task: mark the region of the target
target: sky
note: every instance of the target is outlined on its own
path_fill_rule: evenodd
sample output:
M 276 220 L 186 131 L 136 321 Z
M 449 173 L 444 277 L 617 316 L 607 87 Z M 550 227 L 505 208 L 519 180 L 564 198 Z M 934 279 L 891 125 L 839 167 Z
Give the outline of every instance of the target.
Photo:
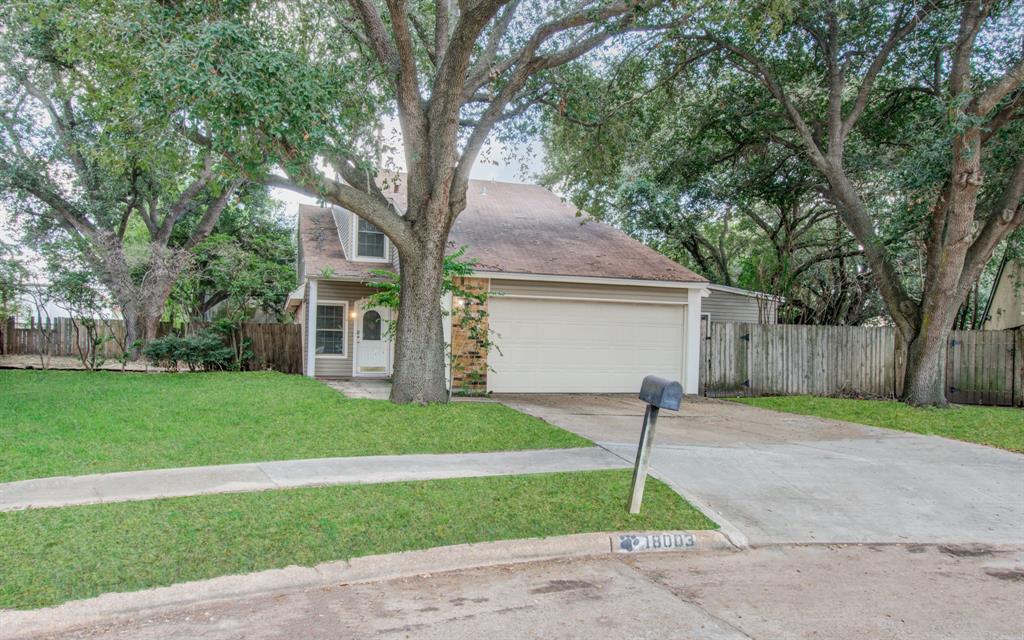
M 539 141 L 532 141 L 510 149 L 503 144 L 497 141 L 488 143 L 482 151 L 471 172 L 472 179 L 520 183 L 536 183 L 538 175 L 545 170 L 543 146 Z M 293 217 L 296 213 L 298 204 L 317 204 L 315 199 L 284 189 L 271 189 L 270 196 L 283 204 L 287 215 Z M 396 167 L 400 172 L 405 170 L 404 158 L 399 153 L 389 157 L 387 165 Z M 401 144 L 392 142 L 392 148 L 401 149 Z

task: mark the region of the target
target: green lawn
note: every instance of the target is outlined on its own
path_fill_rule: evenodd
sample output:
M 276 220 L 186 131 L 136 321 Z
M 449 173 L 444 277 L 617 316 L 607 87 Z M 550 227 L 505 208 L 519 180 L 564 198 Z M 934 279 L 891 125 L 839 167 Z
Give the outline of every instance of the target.
M 626 509 L 631 476 L 628 470 L 616 470 L 330 487 L 207 496 L 0 513 L 0 608 L 34 608 L 113 591 L 129 591 L 199 579 L 376 554 L 461 543 L 601 531 L 630 530 L 709 529 L 717 526 L 662 483 L 649 479 L 641 515 L 631 517 Z
M 470 452 L 589 446 L 589 441 L 501 405 L 486 403 L 461 403 L 427 406 L 397 406 L 385 401 L 351 399 L 309 378 L 272 373 L 215 373 L 145 374 L 106 372 L 34 371 L 0 371 L 0 482 L 43 477 L 144 469 L 322 457 L 422 453 Z
M 852 422 L 910 432 L 935 435 L 993 446 L 1013 451 L 1024 452 L 1024 410 L 1012 408 L 967 406 L 955 406 L 949 409 L 917 408 L 895 401 L 826 398 L 809 396 L 739 398 L 734 400 L 747 404 L 780 411 Z

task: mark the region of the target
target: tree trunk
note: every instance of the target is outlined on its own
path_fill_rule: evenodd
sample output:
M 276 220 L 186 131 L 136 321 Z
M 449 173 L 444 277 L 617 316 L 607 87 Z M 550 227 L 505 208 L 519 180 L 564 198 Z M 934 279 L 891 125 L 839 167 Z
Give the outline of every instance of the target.
M 907 361 L 902 400 L 913 406 L 932 406 L 943 407 L 947 406 L 945 372 L 947 345 L 950 328 L 935 324 L 932 330 L 922 330 L 910 341 L 907 353 Z
M 446 402 L 444 342 L 441 304 L 444 245 L 442 241 L 439 251 L 424 247 L 414 256 L 402 256 L 400 279 L 400 300 L 396 331 L 395 366 L 391 396 L 392 402 L 421 404 Z

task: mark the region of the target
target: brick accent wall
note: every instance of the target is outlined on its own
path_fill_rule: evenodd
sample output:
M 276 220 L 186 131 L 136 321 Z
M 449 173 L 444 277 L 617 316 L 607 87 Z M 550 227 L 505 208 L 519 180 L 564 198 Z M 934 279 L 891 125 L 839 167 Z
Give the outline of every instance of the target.
M 467 312 L 474 315 L 480 310 L 481 305 L 475 301 L 466 299 L 462 308 L 456 306 L 457 300 L 453 300 L 452 331 L 451 337 L 455 364 L 453 368 L 453 384 L 454 394 L 462 393 L 481 394 L 486 393 L 488 368 L 487 353 L 470 334 L 468 327 L 461 326 L 460 319 Z M 472 292 L 485 292 L 489 290 L 489 279 L 479 278 L 463 278 L 460 285 L 464 290 Z M 489 323 L 487 314 L 488 306 L 486 300 L 481 307 L 485 314 L 483 319 L 478 325 L 477 333 L 486 337 Z

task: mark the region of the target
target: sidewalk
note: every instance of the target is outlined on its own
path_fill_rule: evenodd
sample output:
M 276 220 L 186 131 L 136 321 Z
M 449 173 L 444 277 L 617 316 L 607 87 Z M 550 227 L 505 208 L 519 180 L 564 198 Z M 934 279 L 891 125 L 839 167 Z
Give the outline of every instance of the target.
M 470 477 L 581 471 L 624 468 L 629 465 L 615 455 L 597 447 L 570 449 L 554 449 L 507 452 L 346 457 L 264 462 L 200 467 L 178 468 L 37 479 L 0 484 L 0 511 L 99 503 L 145 500 L 161 498 L 343 484 L 376 483 Z

